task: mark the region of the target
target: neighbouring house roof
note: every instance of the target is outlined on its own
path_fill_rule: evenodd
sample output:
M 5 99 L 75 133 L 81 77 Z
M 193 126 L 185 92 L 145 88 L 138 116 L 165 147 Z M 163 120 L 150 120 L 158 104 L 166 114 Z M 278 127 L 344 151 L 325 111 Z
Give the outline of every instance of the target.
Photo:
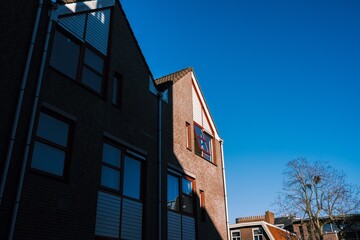
M 287 240 L 291 239 L 292 240 L 296 240 L 298 239 L 295 234 L 291 233 L 288 231 L 284 230 L 264 221 L 258 221 L 256 222 L 249 222 L 233 224 L 230 225 L 230 230 L 234 230 L 237 229 L 254 227 L 261 226 L 264 230 L 267 236 L 268 236 L 270 240 Z
M 279 240 L 283 239 L 286 240 L 290 240 L 288 239 L 295 240 L 297 239 L 296 235 L 293 234 L 285 230 L 274 226 L 269 224 L 267 224 L 267 226 L 271 233 L 274 238 L 274 239 Z

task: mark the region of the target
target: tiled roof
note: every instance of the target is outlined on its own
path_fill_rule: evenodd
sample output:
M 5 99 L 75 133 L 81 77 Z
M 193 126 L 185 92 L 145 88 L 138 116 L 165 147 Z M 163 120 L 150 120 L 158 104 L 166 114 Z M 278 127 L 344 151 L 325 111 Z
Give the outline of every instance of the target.
M 162 77 L 155 80 L 155 84 L 158 85 L 168 82 L 176 83 L 179 80 L 187 74 L 187 73 L 192 72 L 193 72 L 193 68 L 191 67 L 187 67 L 189 68 L 186 68 L 168 75 Z
M 271 233 L 274 238 L 274 239 L 279 240 L 289 240 L 289 239 L 293 240 L 297 240 L 297 237 L 289 232 L 285 230 L 278 228 L 270 224 L 266 224 L 267 227 Z

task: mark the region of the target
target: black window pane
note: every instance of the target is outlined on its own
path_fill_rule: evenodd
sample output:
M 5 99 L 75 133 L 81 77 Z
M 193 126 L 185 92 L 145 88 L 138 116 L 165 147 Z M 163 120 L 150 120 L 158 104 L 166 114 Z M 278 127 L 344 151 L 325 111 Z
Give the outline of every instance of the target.
M 99 93 L 101 93 L 102 81 L 102 77 L 95 73 L 95 72 L 84 66 L 83 71 L 82 78 L 82 82 L 89 87 Z
M 34 150 L 32 158 L 31 167 L 60 176 L 62 176 L 64 171 L 65 157 L 65 152 L 56 148 L 47 145 L 40 142 L 35 142 Z
M 120 162 L 121 154 L 121 150 L 114 147 L 108 144 L 104 144 L 103 149 L 103 162 L 105 162 L 113 166 L 120 168 Z
M 125 158 L 124 165 L 124 179 L 123 194 L 130 197 L 138 199 L 140 199 L 140 189 L 141 169 L 141 162 L 139 161 L 126 156 Z
M 84 60 L 86 64 L 90 66 L 99 73 L 102 74 L 103 72 L 103 70 L 104 60 L 99 56 L 95 53 L 89 49 L 86 49 L 85 52 L 85 58 Z
M 184 195 L 183 194 L 182 201 L 182 207 L 183 211 L 187 213 L 191 213 L 192 215 L 193 211 L 193 203 L 192 196 Z
M 176 177 L 172 175 L 168 175 L 167 182 L 168 187 L 167 190 L 167 207 L 172 210 L 179 211 L 179 178 Z
M 50 65 L 63 73 L 72 79 L 76 79 L 76 75 L 78 66 L 78 62 L 80 50 L 80 46 L 68 38 L 60 32 L 56 31 L 54 37 L 51 55 L 50 61 Z
M 106 167 L 107 166 L 102 166 L 101 185 L 107 187 L 120 191 L 120 173 L 119 171 L 112 168 Z
M 37 132 L 37 136 L 39 136 L 45 139 L 65 147 L 67 146 L 67 142 L 69 127 L 69 125 L 59 120 L 44 113 L 40 113 L 39 118 L 39 122 Z

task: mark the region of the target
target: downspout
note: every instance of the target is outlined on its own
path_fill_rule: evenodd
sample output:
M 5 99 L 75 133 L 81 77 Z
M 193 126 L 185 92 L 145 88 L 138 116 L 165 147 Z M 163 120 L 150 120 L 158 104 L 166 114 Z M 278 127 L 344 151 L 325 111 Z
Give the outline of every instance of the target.
M 158 222 L 159 240 L 163 239 L 162 238 L 162 96 L 163 96 L 162 92 L 158 92 L 158 161 L 159 167 L 158 165 L 159 177 L 159 183 L 158 187 L 159 195 L 158 204 L 159 202 L 159 208 L 158 212 L 159 216 Z
M 0 189 L 0 207 L 2 202 L 5 186 L 6 180 L 8 173 L 11 160 L 12 156 L 15 139 L 18 126 L 23 98 L 25 93 L 25 89 L 27 82 L 28 74 L 33 53 L 34 45 L 35 45 L 36 37 L 40 20 L 41 13 L 43 5 L 43 0 L 39 0 L 38 7 L 34 24 L 29 49 L 23 74 L 20 88 L 20 92 L 18 98 L 15 114 L 14 120 L 10 137 L 4 168 L 2 173 Z
M 227 193 L 226 186 L 225 168 L 224 154 L 223 149 L 223 140 L 220 140 L 221 155 L 222 159 L 222 167 L 223 175 L 224 193 L 225 207 L 226 221 L 227 235 L 227 239 L 230 240 L 229 224 L 228 211 Z
M 20 201 L 24 179 L 26 167 L 27 165 L 29 152 L 35 120 L 38 104 L 43 77 L 47 55 L 48 47 L 50 39 L 53 21 L 57 21 L 57 10 L 56 12 L 57 7 L 56 0 L 52 0 L 51 4 L 50 15 L 47 29 L 42 57 L 40 69 L 37 83 L 35 96 L 32 109 L 30 122 L 28 131 L 27 136 L 25 149 L 23 157 L 21 169 L 20 176 L 17 189 L 15 204 L 12 215 L 11 223 L 8 238 L 8 240 L 12 240 L 13 238 L 17 217 Z

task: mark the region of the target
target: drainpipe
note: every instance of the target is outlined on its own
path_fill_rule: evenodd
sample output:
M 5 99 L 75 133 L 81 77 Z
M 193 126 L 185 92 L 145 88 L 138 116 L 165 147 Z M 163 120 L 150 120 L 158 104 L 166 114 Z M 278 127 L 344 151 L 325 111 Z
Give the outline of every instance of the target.
M 158 167 L 159 175 L 159 186 L 158 184 L 159 198 L 158 200 L 159 208 L 158 212 L 159 216 L 158 222 L 159 240 L 163 239 L 162 238 L 162 100 L 163 94 L 162 92 L 158 92 L 158 159 L 159 169 Z
M 2 202 L 5 186 L 6 180 L 12 156 L 15 139 L 18 125 L 23 98 L 25 93 L 25 89 L 27 82 L 28 74 L 32 57 L 37 33 L 43 4 L 43 0 L 39 0 L 38 7 L 34 24 L 31 39 L 28 53 L 24 70 L 21 83 L 15 114 L 14 120 L 7 152 L 4 168 L 2 173 L 0 189 L 0 207 Z
M 12 240 L 15 228 L 20 201 L 24 179 L 26 167 L 27 165 L 29 152 L 35 120 L 38 104 L 43 77 L 47 55 L 48 47 L 50 39 L 52 26 L 53 21 L 57 21 L 57 10 L 56 12 L 57 7 L 56 0 L 52 0 L 51 4 L 50 15 L 46 34 L 44 46 L 41 63 L 39 74 L 37 82 L 36 91 L 32 109 L 31 116 L 26 142 L 22 163 L 19 181 L 18 184 L 16 196 L 14 209 L 13 210 L 10 228 L 8 238 L 8 240 Z
M 225 168 L 224 154 L 223 147 L 223 140 L 220 140 L 220 144 L 222 160 L 222 167 L 223 175 L 224 193 L 225 207 L 226 221 L 227 235 L 227 239 L 230 240 L 229 226 L 228 209 L 227 194 L 226 185 Z

